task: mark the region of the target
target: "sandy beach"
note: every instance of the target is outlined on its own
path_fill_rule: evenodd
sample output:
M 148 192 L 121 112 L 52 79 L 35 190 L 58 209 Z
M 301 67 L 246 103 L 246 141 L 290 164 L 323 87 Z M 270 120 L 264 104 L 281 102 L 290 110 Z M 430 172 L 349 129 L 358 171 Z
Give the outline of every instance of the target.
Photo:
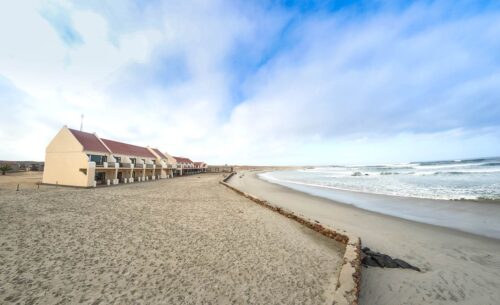
M 324 304 L 335 287 L 344 246 L 256 204 L 218 183 L 222 176 L 206 174 L 158 181 L 92 189 L 59 188 L 43 186 L 39 189 L 26 187 L 17 192 L 11 189 L 12 180 L 0 189 L 0 303 L 5 304 Z
M 257 171 L 246 171 L 234 176 L 228 183 L 242 190 L 272 203 L 310 218 L 337 229 L 346 230 L 361 237 L 363 245 L 375 250 L 404 260 L 421 268 L 422 272 L 398 269 L 367 268 L 363 267 L 360 304 L 371 305 L 429 304 L 498 304 L 500 296 L 500 241 L 447 228 L 415 222 L 360 209 L 352 206 L 313 196 L 260 180 L 256 176 Z

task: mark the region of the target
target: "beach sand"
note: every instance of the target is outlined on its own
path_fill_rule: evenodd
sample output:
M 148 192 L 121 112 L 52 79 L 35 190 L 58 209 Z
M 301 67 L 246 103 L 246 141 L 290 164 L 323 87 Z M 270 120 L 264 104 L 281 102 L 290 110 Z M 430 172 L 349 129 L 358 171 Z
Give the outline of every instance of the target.
M 322 304 L 331 296 L 335 287 L 344 249 L 342 245 L 252 202 L 220 184 L 221 175 L 204 174 L 195 176 L 93 189 L 79 189 L 43 186 L 39 189 L 25 188 L 18 192 L 4 188 L 0 189 L 0 304 Z
M 406 220 L 359 209 L 355 207 L 295 191 L 285 187 L 260 180 L 256 176 L 257 171 L 242 172 L 230 179 L 230 184 L 244 191 L 284 208 L 318 221 L 333 228 L 346 230 L 361 237 L 363 246 L 404 260 L 421 268 L 422 272 L 400 269 L 362 268 L 362 281 L 360 299 L 360 304 L 371 305 L 434 304 L 492 304 L 499 304 L 500 296 L 500 240 L 483 237 L 455 230 Z

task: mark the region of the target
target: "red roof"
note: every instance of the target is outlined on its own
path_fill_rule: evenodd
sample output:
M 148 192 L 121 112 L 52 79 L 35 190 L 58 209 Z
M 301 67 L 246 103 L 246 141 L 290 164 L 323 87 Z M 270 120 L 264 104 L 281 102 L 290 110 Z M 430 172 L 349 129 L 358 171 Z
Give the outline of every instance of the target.
M 80 131 L 72 129 L 69 129 L 70 131 L 80 143 L 83 146 L 84 150 L 91 151 L 108 153 L 109 152 L 106 148 L 99 140 L 95 134 Z
M 194 166 L 198 168 L 200 168 L 204 167 L 205 163 L 203 162 L 194 162 Z
M 156 148 L 154 148 L 153 151 L 161 157 L 159 158 L 166 159 L 168 158 L 161 152 Z
M 190 158 L 179 157 L 172 157 L 179 163 L 192 163 L 194 162 L 189 159 Z
M 109 148 L 112 152 L 112 153 L 139 157 L 156 158 L 147 148 L 139 146 L 124 143 L 106 139 L 102 139 L 102 140 Z

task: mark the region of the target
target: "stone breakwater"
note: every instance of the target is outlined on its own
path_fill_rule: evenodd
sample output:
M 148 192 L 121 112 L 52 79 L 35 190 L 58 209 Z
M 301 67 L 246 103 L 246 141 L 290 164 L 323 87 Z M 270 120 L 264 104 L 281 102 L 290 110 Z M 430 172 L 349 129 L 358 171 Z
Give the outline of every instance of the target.
M 312 221 L 302 216 L 273 205 L 267 201 L 258 198 L 242 191 L 228 184 L 227 181 L 237 173 L 233 172 L 219 182 L 220 183 L 241 195 L 249 199 L 262 206 L 272 210 L 309 228 L 327 237 L 342 243 L 346 245 L 346 249 L 343 258 L 343 262 L 334 294 L 330 298 L 329 303 L 336 305 L 357 305 L 358 301 L 360 289 L 361 271 L 361 241 L 359 237 L 351 235 L 345 232 L 341 233 L 337 230 L 333 230 L 322 225 L 317 221 Z

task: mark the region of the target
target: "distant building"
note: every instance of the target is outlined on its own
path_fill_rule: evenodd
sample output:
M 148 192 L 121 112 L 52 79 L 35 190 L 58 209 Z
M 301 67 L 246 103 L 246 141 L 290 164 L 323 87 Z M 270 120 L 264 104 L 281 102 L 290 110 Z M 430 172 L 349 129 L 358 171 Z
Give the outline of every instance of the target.
M 202 172 L 206 172 L 207 164 L 203 162 L 194 162 L 194 167 Z
M 225 165 L 209 165 L 207 166 L 206 167 L 205 172 L 212 173 L 228 173 L 233 172 L 234 169 L 233 166 Z
M 175 168 L 169 157 L 156 148 L 144 147 L 101 138 L 94 134 L 71 129 L 64 126 L 47 146 L 46 152 L 45 165 L 42 183 L 84 187 L 94 187 L 98 185 L 112 185 L 122 183 L 129 183 L 137 181 L 148 181 L 173 177 Z
M 176 160 L 177 166 L 177 174 L 179 175 L 194 174 L 199 173 L 206 172 L 206 164 L 202 162 L 194 162 L 188 158 L 182 157 L 172 157 Z

